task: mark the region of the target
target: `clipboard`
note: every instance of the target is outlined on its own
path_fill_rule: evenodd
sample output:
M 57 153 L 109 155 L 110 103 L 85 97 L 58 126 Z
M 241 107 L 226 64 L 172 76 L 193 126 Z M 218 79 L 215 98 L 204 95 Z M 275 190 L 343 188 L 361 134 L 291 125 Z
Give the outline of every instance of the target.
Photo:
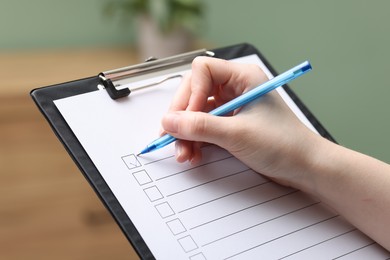
M 175 70 L 190 65 L 192 60 L 197 56 L 202 55 L 211 56 L 228 60 L 242 57 L 253 54 L 257 55 L 274 76 L 277 74 L 270 64 L 260 52 L 256 48 L 249 44 L 245 43 L 212 50 L 200 50 L 159 60 L 151 59 L 143 63 L 123 68 L 100 73 L 99 75 L 51 86 L 35 89 L 31 91 L 31 95 L 36 104 L 52 128 L 54 132 L 97 195 L 116 221 L 120 228 L 141 259 L 154 259 L 156 258 L 133 222 L 129 217 L 107 183 L 70 127 L 54 103 L 55 100 L 71 97 L 97 91 L 107 91 L 107 99 L 112 99 L 114 103 L 123 98 L 140 89 L 152 87 L 154 85 L 176 77 Z M 335 143 L 335 140 L 298 97 L 286 84 L 283 88 L 288 95 L 314 127 L 319 134 Z M 166 75 L 168 70 L 170 76 L 152 84 L 142 85 L 132 89 L 126 88 L 128 82 L 136 82 L 146 77 L 151 77 L 151 75 L 157 75 L 163 70 Z M 198 259 L 195 256 L 189 259 Z

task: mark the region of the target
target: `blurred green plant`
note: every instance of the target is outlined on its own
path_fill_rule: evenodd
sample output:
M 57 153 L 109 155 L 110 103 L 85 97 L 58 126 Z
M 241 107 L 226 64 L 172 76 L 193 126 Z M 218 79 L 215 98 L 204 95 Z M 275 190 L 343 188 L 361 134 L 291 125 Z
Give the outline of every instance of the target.
M 134 22 L 139 17 L 143 16 L 154 21 L 162 33 L 168 33 L 178 28 L 181 28 L 187 30 L 192 33 L 199 33 L 203 21 L 204 7 L 203 1 L 199 0 L 110 0 L 105 6 L 104 11 L 106 15 L 111 16 L 119 15 L 126 19 Z

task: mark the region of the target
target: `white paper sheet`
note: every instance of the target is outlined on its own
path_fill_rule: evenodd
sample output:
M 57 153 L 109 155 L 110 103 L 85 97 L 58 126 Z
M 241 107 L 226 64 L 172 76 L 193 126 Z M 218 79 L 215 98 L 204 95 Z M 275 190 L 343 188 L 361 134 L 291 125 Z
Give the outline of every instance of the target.
M 174 158 L 174 146 L 172 145 L 141 157 L 134 156 L 149 143 L 158 137 L 161 117 L 166 112 L 173 95 L 180 83 L 180 79 L 174 79 L 152 88 L 134 92 L 128 97 L 115 101 L 110 98 L 104 90 L 75 96 L 54 101 L 56 105 L 152 252 L 157 259 L 279 259 L 329 259 L 339 257 L 343 259 L 384 259 L 389 254 L 318 201 L 299 191 L 277 185 L 251 170 L 227 152 L 217 147 L 210 145 L 203 148 L 203 161 L 195 166 L 177 163 Z M 290 107 L 307 126 L 314 130 L 313 127 L 284 91 L 277 89 Z M 258 64 L 272 77 L 268 70 L 255 54 L 235 60 L 239 62 Z

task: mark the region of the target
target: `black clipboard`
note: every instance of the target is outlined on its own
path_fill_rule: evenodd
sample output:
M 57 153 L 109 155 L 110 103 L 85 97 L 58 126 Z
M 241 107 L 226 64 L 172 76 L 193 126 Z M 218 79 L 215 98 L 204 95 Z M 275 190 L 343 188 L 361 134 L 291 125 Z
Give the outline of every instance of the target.
M 256 48 L 249 44 L 241 44 L 220 48 L 208 51 L 204 50 L 189 53 L 160 60 L 151 59 L 151 60 L 141 64 L 111 71 L 94 76 L 65 83 L 40 88 L 32 90 L 30 94 L 38 107 L 69 154 L 105 206 L 109 211 L 139 256 L 143 259 L 155 259 L 155 258 L 132 222 L 129 218 L 88 155 L 56 107 L 53 101 L 59 99 L 95 91 L 99 91 L 98 87 L 103 85 L 111 98 L 116 99 L 131 94 L 128 89 L 118 89 L 118 85 L 114 80 L 121 80 L 135 76 L 145 71 L 157 71 L 162 68 L 178 66 L 185 63 L 189 63 L 196 55 L 210 55 L 227 60 L 249 55 L 256 53 L 273 75 L 277 75 L 276 72 L 265 58 Z M 298 97 L 286 84 L 283 87 L 287 93 L 297 105 L 311 123 L 322 136 L 334 142 L 334 139 Z

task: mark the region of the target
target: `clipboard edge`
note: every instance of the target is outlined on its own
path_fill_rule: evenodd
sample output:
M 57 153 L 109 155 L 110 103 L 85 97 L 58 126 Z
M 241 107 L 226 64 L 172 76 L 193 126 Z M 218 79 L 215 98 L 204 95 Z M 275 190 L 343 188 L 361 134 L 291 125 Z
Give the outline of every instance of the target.
M 89 78 L 81 79 L 59 84 L 33 89 L 30 93 L 30 95 L 40 111 L 42 113 L 55 135 L 60 141 L 64 148 L 83 175 L 104 206 L 109 212 L 139 257 L 143 259 L 156 259 L 142 238 L 135 226 L 127 215 L 117 199 L 97 169 L 76 137 L 55 105 L 54 100 L 58 99 L 61 94 L 59 93 L 57 98 L 49 98 L 53 100 L 48 101 L 47 95 L 60 87 L 71 84 L 79 84 L 80 80 L 90 82 L 91 86 L 97 86 L 93 84 L 99 81 L 95 76 Z M 76 95 L 99 90 L 92 87 L 75 90 L 79 93 L 72 93 Z M 93 175 L 95 175 L 99 178 L 95 179 Z M 57 113 L 54 117 L 52 113 Z M 80 150 L 76 154 L 75 150 Z

